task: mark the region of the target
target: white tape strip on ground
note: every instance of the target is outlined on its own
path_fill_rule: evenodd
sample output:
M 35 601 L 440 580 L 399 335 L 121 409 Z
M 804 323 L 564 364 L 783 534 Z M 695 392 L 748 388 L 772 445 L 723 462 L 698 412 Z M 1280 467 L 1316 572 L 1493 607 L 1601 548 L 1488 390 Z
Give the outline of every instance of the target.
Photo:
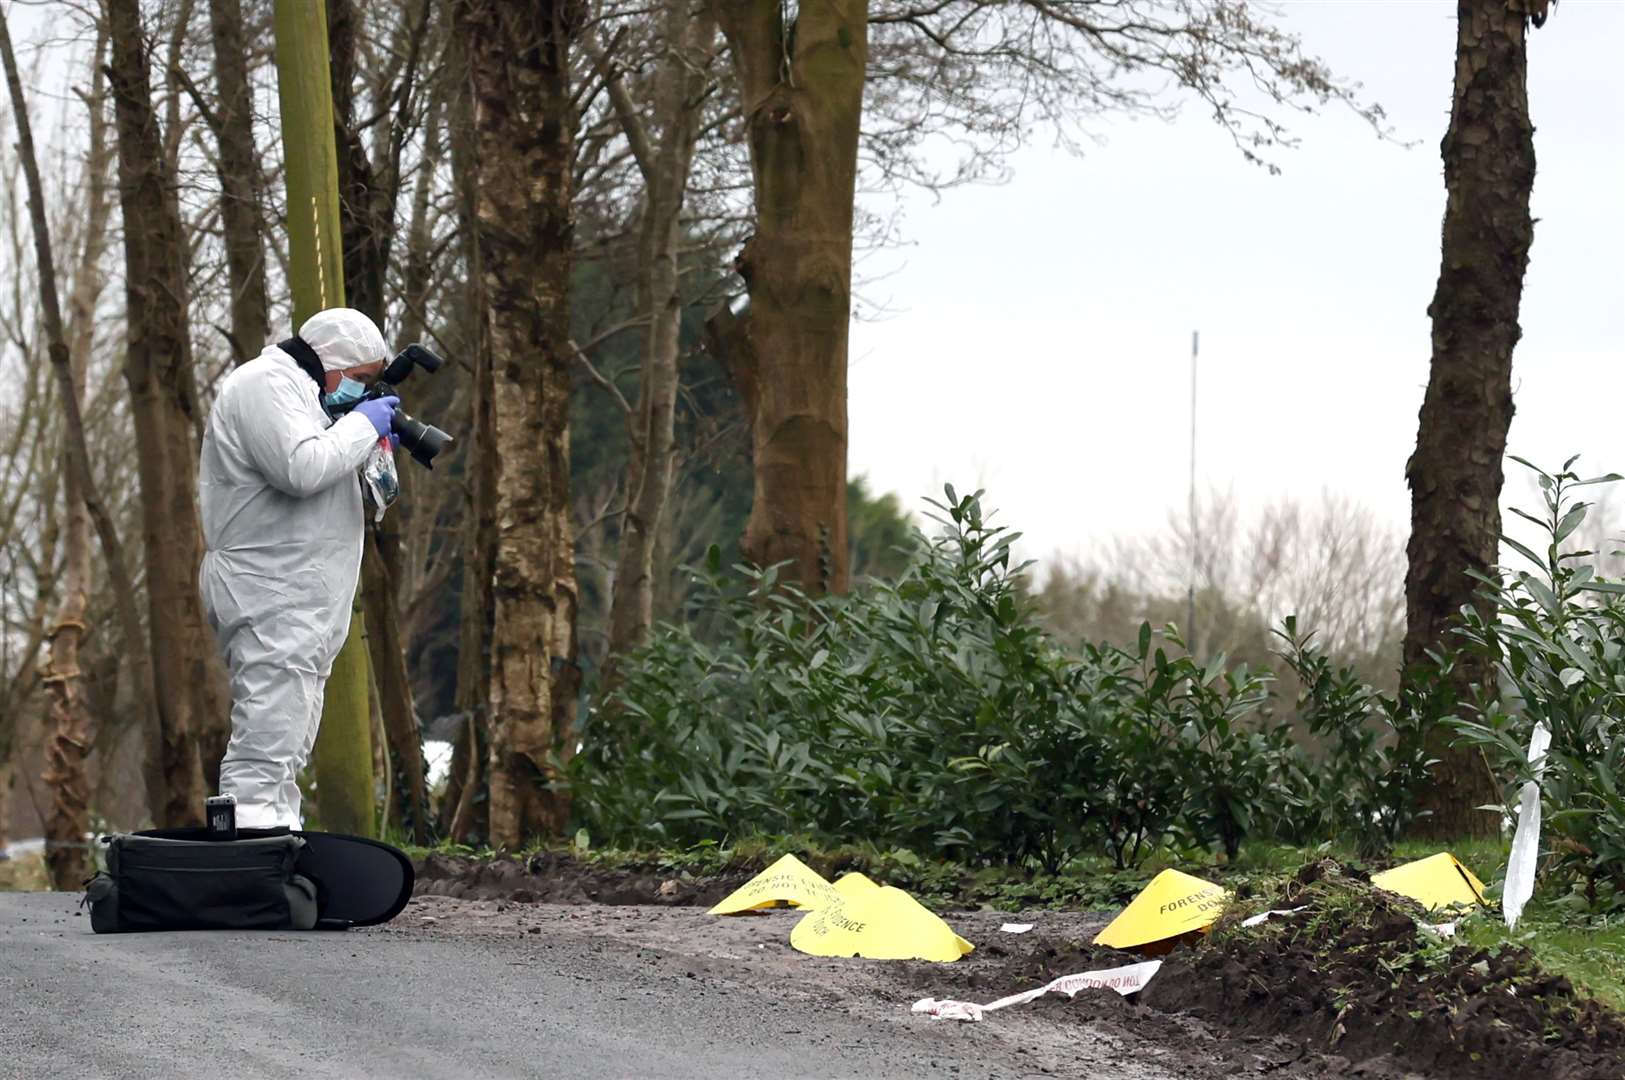
M 1013 934 L 1020 934 L 1028 932 L 1034 928 L 1035 924 L 1007 922 L 1001 925 L 1000 930 L 1001 932 Z
M 1244 927 L 1252 927 L 1261 924 L 1272 917 L 1283 917 L 1293 915 L 1305 909 L 1304 905 L 1290 909 L 1273 909 L 1258 913 L 1243 920 L 1241 924 Z
M 934 1019 L 948 1019 L 975 1022 L 982 1020 L 984 1014 L 1014 1005 L 1025 1003 L 1051 992 L 1064 993 L 1070 998 L 1083 989 L 1103 988 L 1114 990 L 1125 996 L 1137 992 L 1145 986 L 1161 967 L 1161 959 L 1119 967 L 1061 976 L 1042 987 L 1001 998 L 985 1005 L 948 999 L 923 998 L 912 1005 L 911 1012 L 929 1015 Z

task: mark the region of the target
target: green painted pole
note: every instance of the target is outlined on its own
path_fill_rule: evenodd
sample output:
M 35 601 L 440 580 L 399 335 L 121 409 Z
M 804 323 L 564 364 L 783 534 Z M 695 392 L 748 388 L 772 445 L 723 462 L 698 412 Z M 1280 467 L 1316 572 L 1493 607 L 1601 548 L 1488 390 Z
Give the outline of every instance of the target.
M 275 48 L 284 150 L 290 283 L 295 328 L 316 312 L 345 304 L 340 231 L 338 187 L 325 6 L 322 0 L 276 0 L 274 12 Z M 318 818 L 324 830 L 367 836 L 376 836 L 367 653 L 359 594 L 353 598 L 350 631 L 327 683 L 321 728 L 313 757 Z

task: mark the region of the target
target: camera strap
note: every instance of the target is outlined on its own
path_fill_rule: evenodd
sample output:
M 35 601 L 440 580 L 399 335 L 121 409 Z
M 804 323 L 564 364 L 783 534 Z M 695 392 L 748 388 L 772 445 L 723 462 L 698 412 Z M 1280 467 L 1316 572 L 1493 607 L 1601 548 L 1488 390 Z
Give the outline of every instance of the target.
M 298 366 L 316 382 L 320 389 L 325 383 L 323 366 L 314 348 L 301 337 L 296 334 L 277 343 L 278 347 L 293 358 Z

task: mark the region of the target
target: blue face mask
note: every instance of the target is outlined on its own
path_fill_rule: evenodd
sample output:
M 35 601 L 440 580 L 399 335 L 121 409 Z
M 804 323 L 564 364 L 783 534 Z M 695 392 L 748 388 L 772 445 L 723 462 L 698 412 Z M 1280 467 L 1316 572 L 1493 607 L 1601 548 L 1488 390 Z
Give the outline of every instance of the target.
M 367 387 L 362 383 L 345 375 L 335 390 L 322 394 L 322 402 L 326 410 L 331 414 L 336 415 L 348 410 L 364 399 Z

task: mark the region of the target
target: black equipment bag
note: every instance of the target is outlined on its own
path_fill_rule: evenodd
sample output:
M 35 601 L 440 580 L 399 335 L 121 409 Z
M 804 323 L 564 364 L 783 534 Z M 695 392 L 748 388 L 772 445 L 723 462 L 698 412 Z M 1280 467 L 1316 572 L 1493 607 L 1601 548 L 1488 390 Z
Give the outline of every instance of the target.
M 316 926 L 318 901 L 316 885 L 296 869 L 306 841 L 286 831 L 275 831 L 268 835 L 253 835 L 228 841 L 120 834 L 105 838 L 107 872 L 96 874 L 87 885 L 86 902 L 90 903 L 92 928 L 96 933 L 212 929 L 306 930 Z

